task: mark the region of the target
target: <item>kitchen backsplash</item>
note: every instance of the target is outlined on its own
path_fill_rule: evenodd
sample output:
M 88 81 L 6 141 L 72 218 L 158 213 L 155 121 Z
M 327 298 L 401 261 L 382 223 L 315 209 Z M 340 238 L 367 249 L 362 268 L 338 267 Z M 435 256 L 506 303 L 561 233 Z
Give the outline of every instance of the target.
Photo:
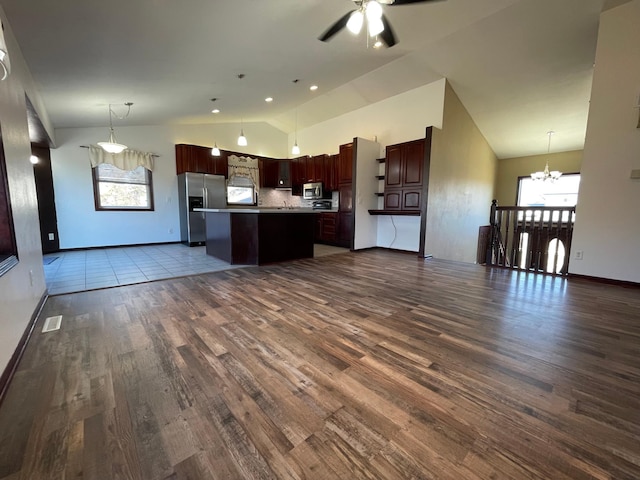
M 286 206 L 309 208 L 311 208 L 314 200 L 305 200 L 298 196 L 292 196 L 290 190 L 280 190 L 268 188 L 262 188 L 259 190 L 258 203 L 259 206 L 268 207 L 279 207 Z M 332 194 L 332 206 L 337 209 L 339 200 L 338 193 L 339 192 L 335 191 Z

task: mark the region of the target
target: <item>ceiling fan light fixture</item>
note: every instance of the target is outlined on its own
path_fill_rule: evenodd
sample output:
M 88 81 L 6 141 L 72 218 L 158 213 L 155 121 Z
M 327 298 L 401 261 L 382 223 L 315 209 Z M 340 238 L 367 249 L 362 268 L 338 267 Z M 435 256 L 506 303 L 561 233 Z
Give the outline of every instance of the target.
M 369 34 L 372 38 L 378 35 L 384 31 L 384 25 L 381 19 L 382 18 L 375 18 L 373 19 L 369 19 L 367 25 L 368 23 L 368 28 Z
M 365 10 L 367 21 L 370 22 L 377 19 L 381 19 L 383 13 L 381 5 L 375 0 L 370 0 L 366 5 Z
M 351 15 L 347 23 L 347 27 L 349 31 L 355 35 L 359 34 L 362 28 L 364 20 L 364 16 L 360 10 L 355 10 Z

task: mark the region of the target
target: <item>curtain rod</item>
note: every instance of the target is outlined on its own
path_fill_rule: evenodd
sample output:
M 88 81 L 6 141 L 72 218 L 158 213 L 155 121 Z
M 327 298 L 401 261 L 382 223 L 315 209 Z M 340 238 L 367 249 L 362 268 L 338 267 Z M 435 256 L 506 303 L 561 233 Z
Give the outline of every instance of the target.
M 80 149 L 81 148 L 89 149 L 91 147 L 84 145 L 80 145 Z M 159 157 L 161 156 L 157 154 L 153 154 L 152 152 L 151 156 L 154 157 L 160 158 Z

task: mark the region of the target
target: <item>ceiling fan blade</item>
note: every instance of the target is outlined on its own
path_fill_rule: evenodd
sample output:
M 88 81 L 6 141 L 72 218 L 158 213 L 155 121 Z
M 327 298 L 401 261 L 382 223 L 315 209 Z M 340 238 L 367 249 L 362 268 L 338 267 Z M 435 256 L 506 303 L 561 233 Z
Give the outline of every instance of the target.
M 431 2 L 446 1 L 444 0 L 396 0 L 389 4 L 389 6 L 407 5 L 405 4 L 422 3 Z
M 386 16 L 383 14 L 381 18 L 384 28 L 384 30 L 379 34 L 382 40 L 389 48 L 393 46 L 397 43 L 393 30 Z
M 336 22 L 326 31 L 318 39 L 324 42 L 329 41 L 332 37 L 345 27 L 352 13 L 353 13 L 357 10 L 352 10 L 346 14 L 342 17 Z

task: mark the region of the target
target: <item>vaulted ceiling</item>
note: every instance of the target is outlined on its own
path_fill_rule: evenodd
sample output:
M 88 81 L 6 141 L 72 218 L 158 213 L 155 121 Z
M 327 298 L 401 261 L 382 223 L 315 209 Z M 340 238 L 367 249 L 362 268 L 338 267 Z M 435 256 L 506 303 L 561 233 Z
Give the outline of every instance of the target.
M 140 125 L 248 122 L 267 122 L 286 131 L 293 131 L 293 111 L 298 108 L 300 129 L 444 77 L 448 79 L 499 158 L 546 153 L 548 130 L 555 130 L 553 151 L 582 149 L 584 142 L 599 17 L 606 0 L 453 0 L 383 8 L 400 42 L 390 49 L 371 49 L 364 34 L 356 37 L 344 30 L 326 44 L 316 38 L 354 6 L 352 0 L 192 0 L 184 3 L 171 0 L 58 0 L 54 1 L 0 0 L 23 54 L 41 92 L 52 123 L 56 128 L 102 126 L 108 123 L 107 105 L 134 102 L 132 114 L 119 125 Z M 315 93 L 308 89 L 313 83 L 320 87 Z M 210 112 L 215 106 L 222 111 L 217 115 Z M 263 101 L 268 96 L 275 98 L 270 104 Z

